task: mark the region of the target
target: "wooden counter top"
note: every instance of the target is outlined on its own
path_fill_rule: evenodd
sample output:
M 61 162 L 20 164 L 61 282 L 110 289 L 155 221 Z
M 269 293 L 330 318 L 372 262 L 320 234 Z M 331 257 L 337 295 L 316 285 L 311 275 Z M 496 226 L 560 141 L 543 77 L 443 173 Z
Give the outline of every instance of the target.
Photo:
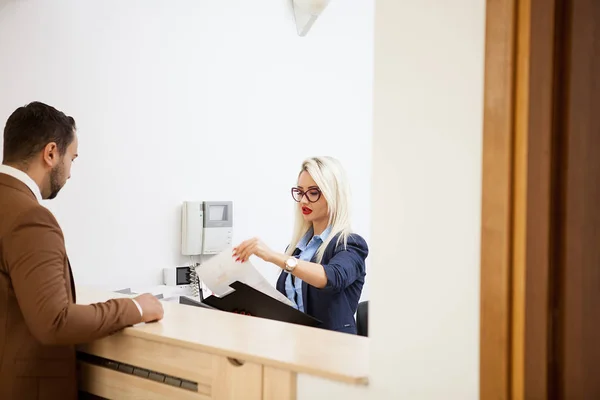
M 128 335 L 158 342 L 175 344 L 182 347 L 205 351 L 215 354 L 274 367 L 295 372 L 308 374 L 346 383 L 363 385 L 368 383 L 369 353 L 369 339 L 364 337 L 291 324 L 265 319 L 206 309 L 169 302 L 163 302 L 164 312 L 164 320 L 155 323 L 141 324 L 125 329 L 117 335 Z M 77 304 L 88 304 L 105 301 L 111 298 L 132 297 L 118 293 L 103 291 L 87 287 L 77 287 Z

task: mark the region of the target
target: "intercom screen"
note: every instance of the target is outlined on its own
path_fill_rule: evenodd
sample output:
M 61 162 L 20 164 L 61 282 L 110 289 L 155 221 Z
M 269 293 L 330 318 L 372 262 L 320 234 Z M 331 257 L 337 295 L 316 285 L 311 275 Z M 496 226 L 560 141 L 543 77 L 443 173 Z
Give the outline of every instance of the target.
M 225 205 L 212 205 L 214 206 L 210 206 L 209 213 L 209 220 L 212 221 L 224 221 L 227 219 L 227 215 L 226 210 L 227 206 Z

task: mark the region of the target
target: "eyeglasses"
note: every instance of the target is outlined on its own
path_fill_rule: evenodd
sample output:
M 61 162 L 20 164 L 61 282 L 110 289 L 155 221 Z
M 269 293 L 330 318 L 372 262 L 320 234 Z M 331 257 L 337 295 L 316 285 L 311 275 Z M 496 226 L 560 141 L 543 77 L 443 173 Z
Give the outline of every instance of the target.
M 310 203 L 314 203 L 318 201 L 321 197 L 321 193 L 320 189 L 316 188 L 310 188 L 307 192 L 295 187 L 291 189 L 291 193 L 293 198 L 296 202 L 300 202 L 305 195 Z

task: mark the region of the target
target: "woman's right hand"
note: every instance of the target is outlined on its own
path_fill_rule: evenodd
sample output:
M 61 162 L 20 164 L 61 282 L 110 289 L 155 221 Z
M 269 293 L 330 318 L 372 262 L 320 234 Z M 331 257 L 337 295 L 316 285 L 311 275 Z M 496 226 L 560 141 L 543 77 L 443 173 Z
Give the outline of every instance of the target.
M 233 252 L 232 256 L 237 259 L 235 261 L 243 262 L 247 261 L 251 255 L 255 255 L 263 260 L 271 263 L 274 258 L 275 253 L 258 238 L 254 237 L 256 238 L 249 239 L 241 243 L 236 247 L 233 248 Z

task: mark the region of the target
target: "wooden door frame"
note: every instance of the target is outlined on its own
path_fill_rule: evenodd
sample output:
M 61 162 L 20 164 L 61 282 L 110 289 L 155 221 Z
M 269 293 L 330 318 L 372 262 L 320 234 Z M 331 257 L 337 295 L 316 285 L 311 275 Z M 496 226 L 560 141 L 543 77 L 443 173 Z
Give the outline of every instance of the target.
M 548 393 L 551 337 L 549 328 L 552 321 L 549 303 L 552 241 L 552 194 L 555 184 L 553 180 L 553 144 L 556 135 L 554 117 L 556 77 L 556 39 L 560 32 L 556 30 L 556 5 L 562 0 L 487 0 L 486 19 L 485 78 L 482 194 L 480 349 L 480 399 L 547 399 Z
M 597 113 L 600 102 L 600 87 L 597 80 L 600 61 L 600 2 L 596 0 L 566 0 L 561 14 L 566 16 L 563 25 L 565 33 L 561 41 L 563 77 L 559 98 L 561 102 L 556 113 L 561 133 L 556 155 L 559 161 L 556 170 L 560 184 L 556 196 L 560 205 L 555 213 L 560 219 L 555 230 L 557 234 L 555 257 L 557 268 L 553 270 L 554 282 L 552 299 L 555 312 L 553 349 L 556 361 L 552 372 L 553 394 L 559 399 L 600 399 L 600 382 L 597 375 L 600 370 L 600 349 L 596 343 L 600 334 L 600 292 L 598 288 L 600 281 L 600 249 L 598 245 L 600 228 L 600 185 L 600 164 L 596 154 L 600 144 L 600 118 Z

